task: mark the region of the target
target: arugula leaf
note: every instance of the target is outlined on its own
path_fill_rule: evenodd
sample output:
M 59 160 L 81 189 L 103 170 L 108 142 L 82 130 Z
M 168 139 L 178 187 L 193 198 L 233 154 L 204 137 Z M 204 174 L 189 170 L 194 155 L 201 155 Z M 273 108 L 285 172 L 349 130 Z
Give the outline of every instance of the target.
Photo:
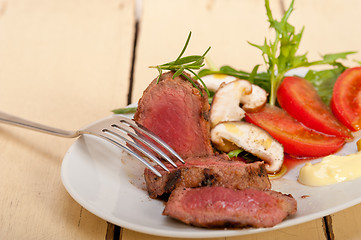
M 258 74 L 257 70 L 259 65 L 256 65 L 251 73 L 246 72 L 242 70 L 237 70 L 230 66 L 226 65 L 222 67 L 218 70 L 206 69 L 202 69 L 202 70 L 198 72 L 198 76 L 201 77 L 208 75 L 215 74 L 224 74 L 235 77 L 241 79 L 247 80 L 258 85 L 263 88 L 269 93 L 270 87 L 269 77 L 268 73 L 263 72 Z
M 304 26 L 299 33 L 295 33 L 295 28 L 289 23 L 287 21 L 293 10 L 294 0 L 292 2 L 280 21 L 278 21 L 273 18 L 269 4 L 269 0 L 265 0 L 265 2 L 268 19 L 270 26 L 275 32 L 275 39 L 268 44 L 266 39 L 263 46 L 251 44 L 261 50 L 268 68 L 267 72 L 269 73 L 270 77 L 269 81 L 271 86 L 269 103 L 273 106 L 276 102 L 276 92 L 286 73 L 290 70 L 295 68 L 312 66 L 317 65 L 327 65 L 337 66 L 336 70 L 332 69 L 323 71 L 316 75 L 320 78 L 317 80 L 319 94 L 322 95 L 325 101 L 329 101 L 328 99 L 333 92 L 325 92 L 326 86 L 329 88 L 333 78 L 325 77 L 321 78 L 322 76 L 333 75 L 341 69 L 346 69 L 341 63 L 337 62 L 338 59 L 346 59 L 347 56 L 356 52 L 345 52 L 333 54 L 328 54 L 324 55 L 322 60 L 311 62 L 308 61 L 306 53 L 302 55 L 297 55 L 297 51 L 304 31 Z
M 349 52 L 345 52 L 333 54 L 327 54 L 323 56 L 323 61 L 326 63 L 333 65 L 337 64 L 336 60 L 341 59 L 346 59 L 347 57 L 347 55 L 356 53 L 355 51 L 351 51 Z
M 122 114 L 135 113 L 137 109 L 137 107 L 126 107 L 124 108 L 120 108 L 112 110 L 113 113 L 116 114 Z
M 198 74 L 201 76 L 218 73 L 230 75 L 241 79 L 245 79 L 265 89 L 269 94 L 269 102 L 272 106 L 276 104 L 276 92 L 284 77 L 287 72 L 293 69 L 301 67 L 308 67 L 318 65 L 330 65 L 334 67 L 333 69 L 323 70 L 318 73 L 315 71 L 310 72 L 307 79 L 313 82 L 325 102 L 329 101 L 332 91 L 326 89 L 328 86 L 331 90 L 334 82 L 332 81 L 339 71 L 347 68 L 337 61 L 340 59 L 346 59 L 348 55 L 356 53 L 354 51 L 323 55 L 321 60 L 309 62 L 307 58 L 307 53 L 299 55 L 297 53 L 304 31 L 304 27 L 297 34 L 294 27 L 287 21 L 293 11 L 294 0 L 293 0 L 279 22 L 274 18 L 270 8 L 269 0 L 265 0 L 265 7 L 270 29 L 274 30 L 274 37 L 272 40 L 264 39 L 263 45 L 259 45 L 254 43 L 248 43 L 252 46 L 258 48 L 261 52 L 267 69 L 266 73 L 256 73 L 259 65 L 256 65 L 250 73 L 243 71 L 238 71 L 229 66 L 224 66 L 217 70 L 204 69 Z M 333 77 L 329 77 L 331 74 Z
M 241 158 L 247 163 L 251 163 L 257 161 L 263 161 L 263 160 L 252 154 L 242 149 L 236 149 L 227 153 L 227 154 L 230 158 L 237 157 Z
M 228 157 L 233 158 L 233 157 L 237 157 L 240 153 L 244 151 L 243 149 L 238 149 L 231 151 L 227 153 Z
M 317 90 L 319 95 L 324 102 L 328 105 L 329 105 L 332 95 L 334 85 L 337 79 L 342 72 L 346 70 L 346 68 L 342 66 L 332 69 L 325 70 L 319 71 L 309 70 L 305 77 L 304 78 L 310 81 L 316 89 Z

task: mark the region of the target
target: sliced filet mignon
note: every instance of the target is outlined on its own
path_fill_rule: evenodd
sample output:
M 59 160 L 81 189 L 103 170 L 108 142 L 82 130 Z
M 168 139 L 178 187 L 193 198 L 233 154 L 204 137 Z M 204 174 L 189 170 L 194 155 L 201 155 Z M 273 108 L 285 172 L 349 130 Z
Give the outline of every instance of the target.
M 207 96 L 203 88 L 199 86 L 199 90 L 192 85 L 185 77 L 179 76 L 173 79 L 173 71 L 162 74 L 158 83 L 156 78 L 147 88 L 138 103 L 138 107 L 134 117 L 134 120 L 154 133 L 171 146 L 182 158 L 213 155 L 213 151 L 210 141 L 210 125 L 208 117 L 210 108 Z M 202 97 L 200 90 L 202 91 Z
M 164 210 L 163 214 L 179 220 L 185 223 L 196 226 L 209 228 L 214 227 L 271 227 L 279 223 L 288 216 L 296 213 L 297 207 L 297 203 L 292 196 L 269 190 L 264 191 L 255 189 L 248 189 L 238 190 L 222 187 L 202 187 L 200 188 L 177 188 L 172 192 Z
M 158 177 L 148 169 L 145 169 L 144 176 L 145 176 L 146 186 L 150 197 L 155 198 L 163 196 L 163 194 L 168 194 L 177 187 L 183 187 L 222 186 L 237 189 L 242 189 L 250 187 L 260 189 L 270 189 L 271 185 L 263 162 L 245 163 L 241 161 L 232 161 L 225 155 L 216 155 L 218 156 L 200 157 L 187 158 L 185 164 L 178 164 L 179 168 L 175 168 L 170 165 L 167 165 L 171 172 L 167 172 L 156 165 L 157 170 L 162 174 L 162 177 Z

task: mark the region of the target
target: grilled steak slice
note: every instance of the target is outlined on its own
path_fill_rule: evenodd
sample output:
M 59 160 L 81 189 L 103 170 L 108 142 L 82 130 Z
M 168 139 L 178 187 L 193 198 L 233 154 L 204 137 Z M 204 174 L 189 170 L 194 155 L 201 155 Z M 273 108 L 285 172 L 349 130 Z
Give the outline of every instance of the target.
M 158 177 L 148 169 L 145 169 L 144 175 L 145 175 L 146 186 L 150 197 L 155 198 L 160 197 L 164 194 L 168 194 L 177 187 L 185 187 L 218 186 L 222 186 L 230 188 L 241 189 L 252 187 L 252 188 L 263 189 L 270 189 L 271 185 L 263 162 L 256 162 L 247 164 L 241 161 L 232 161 L 222 156 L 212 156 L 200 158 L 187 158 L 185 164 L 178 164 L 179 167 L 175 169 L 170 165 L 166 165 L 170 169 L 169 173 L 157 166 L 156 167 L 162 175 L 162 177 Z
M 192 85 L 185 77 L 181 76 L 172 79 L 174 72 L 168 72 L 161 75 L 158 85 L 156 79 L 147 87 L 138 103 L 138 107 L 134 117 L 134 120 L 154 133 L 167 143 L 184 159 L 188 157 L 213 155 L 213 151 L 210 141 L 210 124 L 208 118 L 210 106 L 209 105 L 207 95 L 201 86 L 198 88 L 202 90 L 203 97 L 199 90 Z
M 238 190 L 222 187 L 203 187 L 201 188 L 178 188 L 172 192 L 164 210 L 163 214 L 179 220 L 185 223 L 196 226 L 209 228 L 214 227 L 271 227 L 281 222 L 288 216 L 296 213 L 297 207 L 297 203 L 292 196 L 269 190 L 264 191 L 255 189 L 250 189 Z

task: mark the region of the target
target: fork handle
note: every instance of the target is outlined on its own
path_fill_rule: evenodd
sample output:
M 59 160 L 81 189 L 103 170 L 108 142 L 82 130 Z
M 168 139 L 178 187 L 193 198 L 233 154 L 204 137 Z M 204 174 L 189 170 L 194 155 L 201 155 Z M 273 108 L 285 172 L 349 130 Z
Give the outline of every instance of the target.
M 79 132 L 75 131 L 69 131 L 56 128 L 48 126 L 34 122 L 14 116 L 0 111 L 0 122 L 9 124 L 37 131 L 44 133 L 51 134 L 57 136 L 69 138 L 73 138 L 79 136 Z

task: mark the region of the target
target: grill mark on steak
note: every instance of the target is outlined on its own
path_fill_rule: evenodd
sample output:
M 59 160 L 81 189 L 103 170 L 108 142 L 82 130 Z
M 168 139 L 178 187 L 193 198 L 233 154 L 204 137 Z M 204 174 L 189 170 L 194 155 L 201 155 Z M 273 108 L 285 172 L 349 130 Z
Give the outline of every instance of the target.
M 202 92 L 203 96 L 201 95 L 199 90 L 192 85 L 185 77 L 181 75 L 173 79 L 173 71 L 161 74 L 159 84 L 155 78 L 144 92 L 142 97 L 139 101 L 137 110 L 134 116 L 134 120 L 139 124 L 145 127 L 158 136 L 167 143 L 184 159 L 190 157 L 214 155 L 210 140 L 210 132 L 209 111 L 210 107 L 206 93 L 202 87 L 195 81 L 199 88 Z
M 209 111 L 202 111 L 202 116 L 204 119 L 205 120 L 209 122 L 210 120 L 210 116 Z
M 201 183 L 201 186 L 210 186 L 214 185 L 217 181 L 218 176 L 216 174 L 212 174 L 211 170 L 208 168 L 204 168 L 206 169 L 203 169 L 204 178 Z
M 297 207 L 297 203 L 291 195 L 284 194 L 270 190 L 246 189 L 238 190 L 222 187 L 202 187 L 200 188 L 177 188 L 172 192 L 164 210 L 162 215 L 166 215 L 191 225 L 208 228 L 221 227 L 271 227 L 281 222 L 287 217 L 296 213 Z
M 169 173 L 169 177 L 165 183 L 164 190 L 167 193 L 172 191 L 175 187 L 175 186 L 179 179 L 181 175 L 181 171 L 178 169 L 175 170 Z
M 188 158 L 185 164 L 180 164 L 177 170 L 170 165 L 166 165 L 170 171 L 169 173 L 157 166 L 156 167 L 162 175 L 162 177 L 158 177 L 148 169 L 145 169 L 144 176 L 148 193 L 151 198 L 162 198 L 173 190 L 178 187 L 190 187 L 213 186 L 223 186 L 231 188 L 240 189 L 248 188 L 250 187 L 260 189 L 271 189 L 271 184 L 267 174 L 263 162 L 246 163 L 238 161 L 232 161 L 227 158 L 226 155 L 220 155 L 216 156 L 212 156 L 199 158 Z

